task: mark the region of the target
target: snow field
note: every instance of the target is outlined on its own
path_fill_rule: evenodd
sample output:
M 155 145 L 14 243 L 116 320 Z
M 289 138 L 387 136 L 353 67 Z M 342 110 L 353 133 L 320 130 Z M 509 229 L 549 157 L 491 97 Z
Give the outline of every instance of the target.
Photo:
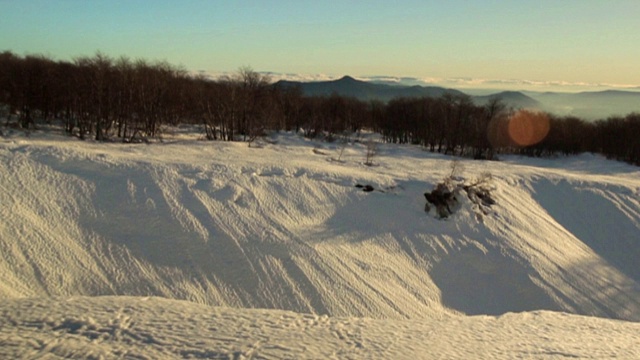
M 281 359 L 285 358 L 308 359 L 342 359 L 387 358 L 401 359 L 432 358 L 464 359 L 473 358 L 509 359 L 519 358 L 538 359 L 568 358 L 597 359 L 607 358 L 637 359 L 640 354 L 640 324 L 542 311 L 498 316 L 451 316 L 428 320 L 383 320 L 364 318 L 348 318 L 296 313 L 278 310 L 257 310 L 210 307 L 188 302 L 155 298 L 101 297 L 73 297 L 62 299 L 9 299 L 2 305 L 3 315 L 0 321 L 0 355 L 4 358 L 54 359 L 121 358 L 150 359 L 199 358 L 220 359 Z

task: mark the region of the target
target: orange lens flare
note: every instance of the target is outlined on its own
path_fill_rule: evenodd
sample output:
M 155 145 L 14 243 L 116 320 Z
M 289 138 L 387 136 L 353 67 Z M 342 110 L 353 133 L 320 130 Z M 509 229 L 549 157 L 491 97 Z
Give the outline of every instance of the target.
M 526 110 L 520 110 L 511 116 L 508 122 L 508 128 L 507 128 L 509 137 L 513 143 L 519 146 L 529 146 L 540 142 L 548 135 L 550 128 L 550 122 L 549 118 L 545 113 Z

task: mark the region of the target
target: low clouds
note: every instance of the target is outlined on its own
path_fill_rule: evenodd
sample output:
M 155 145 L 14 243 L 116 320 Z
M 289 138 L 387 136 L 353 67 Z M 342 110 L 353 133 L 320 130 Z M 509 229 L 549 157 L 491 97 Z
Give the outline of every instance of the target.
M 636 90 L 640 90 L 640 86 L 636 84 L 617 84 L 601 83 L 573 82 L 557 80 L 549 81 L 544 81 L 521 79 L 491 79 L 460 77 L 456 78 L 437 78 L 433 77 L 419 78 L 399 78 L 375 76 L 377 77 L 362 77 L 363 81 L 369 79 L 377 81 L 384 79 L 389 82 L 394 82 L 405 85 L 438 86 L 467 89 L 468 88 L 479 88 L 509 90 L 521 90 L 544 91 L 552 90 L 561 91 L 576 91 L 599 90 L 613 89 Z

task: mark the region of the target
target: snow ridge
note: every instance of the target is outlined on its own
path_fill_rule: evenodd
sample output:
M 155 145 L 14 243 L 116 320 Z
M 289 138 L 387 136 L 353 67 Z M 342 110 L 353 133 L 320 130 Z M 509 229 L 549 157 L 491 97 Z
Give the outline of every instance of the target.
M 447 222 L 425 215 L 423 193 L 447 176 L 449 159 L 414 148 L 380 144 L 374 167 L 362 165 L 367 146 L 350 142 L 339 161 L 331 160 L 339 145 L 315 143 L 283 133 L 257 149 L 238 144 L 177 141 L 148 145 L 99 144 L 61 139 L 7 139 L 0 141 L 0 218 L 0 297 L 11 298 L 54 296 L 157 296 L 225 307 L 276 309 L 336 317 L 366 317 L 380 319 L 441 319 L 455 313 L 501 315 L 510 312 L 549 310 L 635 321 L 640 320 L 640 275 L 634 263 L 639 254 L 640 210 L 638 171 L 597 157 L 534 161 L 515 158 L 502 162 L 464 162 L 466 177 L 471 178 L 487 171 L 493 174 L 497 202 L 489 215 L 480 215 L 468 201 Z M 367 194 L 353 185 L 370 184 L 377 190 Z M 603 172 L 591 171 L 595 162 Z

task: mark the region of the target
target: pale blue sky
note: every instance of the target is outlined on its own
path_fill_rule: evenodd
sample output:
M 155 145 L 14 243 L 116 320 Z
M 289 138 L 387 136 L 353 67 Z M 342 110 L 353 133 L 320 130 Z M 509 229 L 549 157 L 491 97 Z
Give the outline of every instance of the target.
M 194 71 L 220 72 L 233 71 L 242 66 L 251 66 L 254 70 L 287 73 L 365 76 L 381 75 L 426 78 L 435 82 L 458 81 L 460 86 L 485 86 L 491 82 L 470 81 L 466 79 L 507 80 L 505 87 L 523 87 L 520 79 L 542 84 L 551 82 L 640 85 L 640 0 L 550 0 L 516 1 L 444 0 L 367 1 L 349 0 L 331 1 L 281 0 L 246 1 L 86 0 L 0 0 L 0 50 L 10 50 L 18 54 L 46 54 L 58 60 L 93 54 L 98 50 L 113 57 L 124 56 L 154 60 L 164 60 Z

